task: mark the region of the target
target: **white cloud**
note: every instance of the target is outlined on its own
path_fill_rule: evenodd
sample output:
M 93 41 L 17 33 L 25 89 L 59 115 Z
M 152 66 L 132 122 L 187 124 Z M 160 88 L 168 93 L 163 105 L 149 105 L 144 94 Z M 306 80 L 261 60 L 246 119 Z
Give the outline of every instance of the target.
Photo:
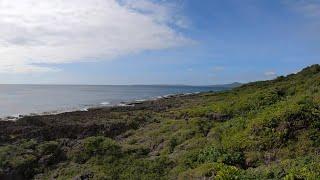
M 17 73 L 31 73 L 36 72 L 40 73 L 55 72 L 59 72 L 60 70 L 56 68 L 52 68 L 39 66 L 26 64 L 22 64 L 24 65 L 8 65 L 0 66 L 0 72 L 8 73 L 12 74 Z
M 301 3 L 301 7 L 304 13 L 310 17 L 316 18 L 320 18 L 320 1 L 309 1 L 311 2 L 305 1 L 302 5 Z
M 299 17 L 297 20 L 301 21 L 302 24 L 301 24 L 294 30 L 298 32 L 297 36 L 298 35 L 301 37 L 305 40 L 310 41 L 317 43 L 319 42 L 320 38 L 319 34 L 320 30 L 320 1 L 318 0 L 283 0 L 290 11 L 294 12 Z
M 174 26 L 182 28 L 187 26 L 185 19 L 173 8 L 173 4 L 163 2 L 159 3 L 145 0 L 122 1 L 112 0 L 15 0 L 0 0 L 0 72 L 9 72 L 13 73 L 30 72 L 38 72 L 57 71 L 57 69 L 36 65 L 39 64 L 55 64 L 104 60 L 131 53 L 136 53 L 147 50 L 156 50 L 175 47 L 184 45 L 192 41 L 175 30 Z
M 301 13 L 305 16 L 309 18 L 314 18 L 318 20 L 320 20 L 320 1 L 318 0 L 287 0 L 286 3 L 292 8 L 298 12 Z
M 183 16 L 178 12 L 181 10 L 181 4 L 179 4 L 173 3 L 169 1 L 160 1 L 160 3 L 153 3 L 152 1 L 148 0 L 122 0 L 123 3 L 124 1 L 125 6 L 132 9 L 137 10 L 142 13 L 147 14 L 160 23 L 164 23 L 176 26 L 182 28 L 186 28 L 189 26 L 190 22 Z
M 267 71 L 269 72 L 265 72 L 264 75 L 268 77 L 272 77 L 277 76 L 276 72 L 272 71 Z

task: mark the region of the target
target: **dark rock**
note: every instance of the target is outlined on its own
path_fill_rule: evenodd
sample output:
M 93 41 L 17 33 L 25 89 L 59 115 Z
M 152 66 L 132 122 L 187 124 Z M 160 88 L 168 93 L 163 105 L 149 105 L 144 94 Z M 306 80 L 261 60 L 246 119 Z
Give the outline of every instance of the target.
M 230 115 L 226 115 L 217 113 L 209 113 L 211 114 L 207 114 L 206 117 L 208 120 L 213 121 L 225 121 L 231 119 L 231 116 Z
M 73 178 L 73 180 L 88 180 L 93 179 L 94 175 L 92 172 L 84 172 L 84 173 Z

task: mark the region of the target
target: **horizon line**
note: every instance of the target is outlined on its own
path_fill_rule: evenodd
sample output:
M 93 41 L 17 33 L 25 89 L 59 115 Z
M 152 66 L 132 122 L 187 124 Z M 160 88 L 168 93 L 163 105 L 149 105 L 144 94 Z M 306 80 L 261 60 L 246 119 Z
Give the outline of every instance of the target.
M 35 85 L 54 86 L 188 86 L 201 87 L 216 86 L 220 86 L 236 84 L 246 84 L 242 82 L 233 82 L 231 83 L 212 84 L 204 85 L 200 85 L 182 84 L 77 84 L 69 83 L 71 84 L 61 83 L 62 84 L 58 83 L 56 84 L 54 83 L 33 83 L 0 83 L 0 85 Z M 246 83 L 248 83 L 247 81 Z

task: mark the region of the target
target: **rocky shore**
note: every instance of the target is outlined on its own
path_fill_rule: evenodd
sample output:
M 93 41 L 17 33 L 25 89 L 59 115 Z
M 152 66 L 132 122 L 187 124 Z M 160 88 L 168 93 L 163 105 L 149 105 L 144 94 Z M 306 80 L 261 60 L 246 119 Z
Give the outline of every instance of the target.
M 0 121 L 0 145 L 17 141 L 20 139 L 30 139 L 34 138 L 42 141 L 46 141 L 61 138 L 71 138 L 73 139 L 89 137 L 90 136 L 101 135 L 114 138 L 116 136 L 132 128 L 137 128 L 137 123 L 142 126 L 149 113 L 162 111 L 180 105 L 178 99 L 182 101 L 193 97 L 200 93 L 189 93 L 187 94 L 183 94 L 169 95 L 149 100 L 142 101 L 124 102 L 116 106 L 106 107 L 90 108 L 85 111 L 76 111 L 57 114 L 40 115 L 20 116 L 19 118 L 9 117 Z M 134 115 L 141 111 L 146 111 L 143 116 L 137 117 Z M 134 120 L 139 119 L 139 122 Z M 127 119 L 124 119 L 124 115 Z
M 84 139 L 88 137 L 94 137 L 101 136 L 110 138 L 118 141 L 126 137 L 126 133 L 131 130 L 136 130 L 143 127 L 148 124 L 158 122 L 160 117 L 159 114 L 167 111 L 173 108 L 178 108 L 183 106 L 186 102 L 195 100 L 200 97 L 198 92 L 193 94 L 184 94 L 170 95 L 150 100 L 129 102 L 124 102 L 118 106 L 91 108 L 86 111 L 78 111 L 47 115 L 42 115 L 22 116 L 15 120 L 0 120 L 0 148 L 15 145 L 20 145 L 27 141 L 33 141 L 39 144 L 50 142 L 58 142 L 67 154 L 72 149 L 77 149 L 78 144 Z M 31 164 L 36 167 L 40 168 L 40 172 L 51 163 L 56 164 L 65 160 L 65 155 L 55 154 L 49 157 L 34 150 L 23 153 L 30 154 L 36 158 Z M 35 172 L 24 173 L 28 167 L 17 168 L 9 166 L 5 169 L 0 170 L 0 179 L 28 179 L 34 176 Z

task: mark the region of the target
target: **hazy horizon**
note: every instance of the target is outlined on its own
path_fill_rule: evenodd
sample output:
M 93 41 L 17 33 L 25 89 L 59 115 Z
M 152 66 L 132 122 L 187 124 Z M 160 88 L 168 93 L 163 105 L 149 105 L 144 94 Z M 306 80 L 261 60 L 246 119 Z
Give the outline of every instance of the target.
M 40 85 L 49 86 L 84 86 L 194 86 L 199 87 L 204 86 L 202 87 L 213 86 L 220 86 L 236 84 L 244 84 L 246 83 L 234 82 L 233 83 L 219 84 L 214 84 L 200 85 L 182 84 L 44 84 L 46 83 L 40 84 L 0 84 L 1 85 L 33 85 L 38 86 L 36 85 L 42 86 Z

